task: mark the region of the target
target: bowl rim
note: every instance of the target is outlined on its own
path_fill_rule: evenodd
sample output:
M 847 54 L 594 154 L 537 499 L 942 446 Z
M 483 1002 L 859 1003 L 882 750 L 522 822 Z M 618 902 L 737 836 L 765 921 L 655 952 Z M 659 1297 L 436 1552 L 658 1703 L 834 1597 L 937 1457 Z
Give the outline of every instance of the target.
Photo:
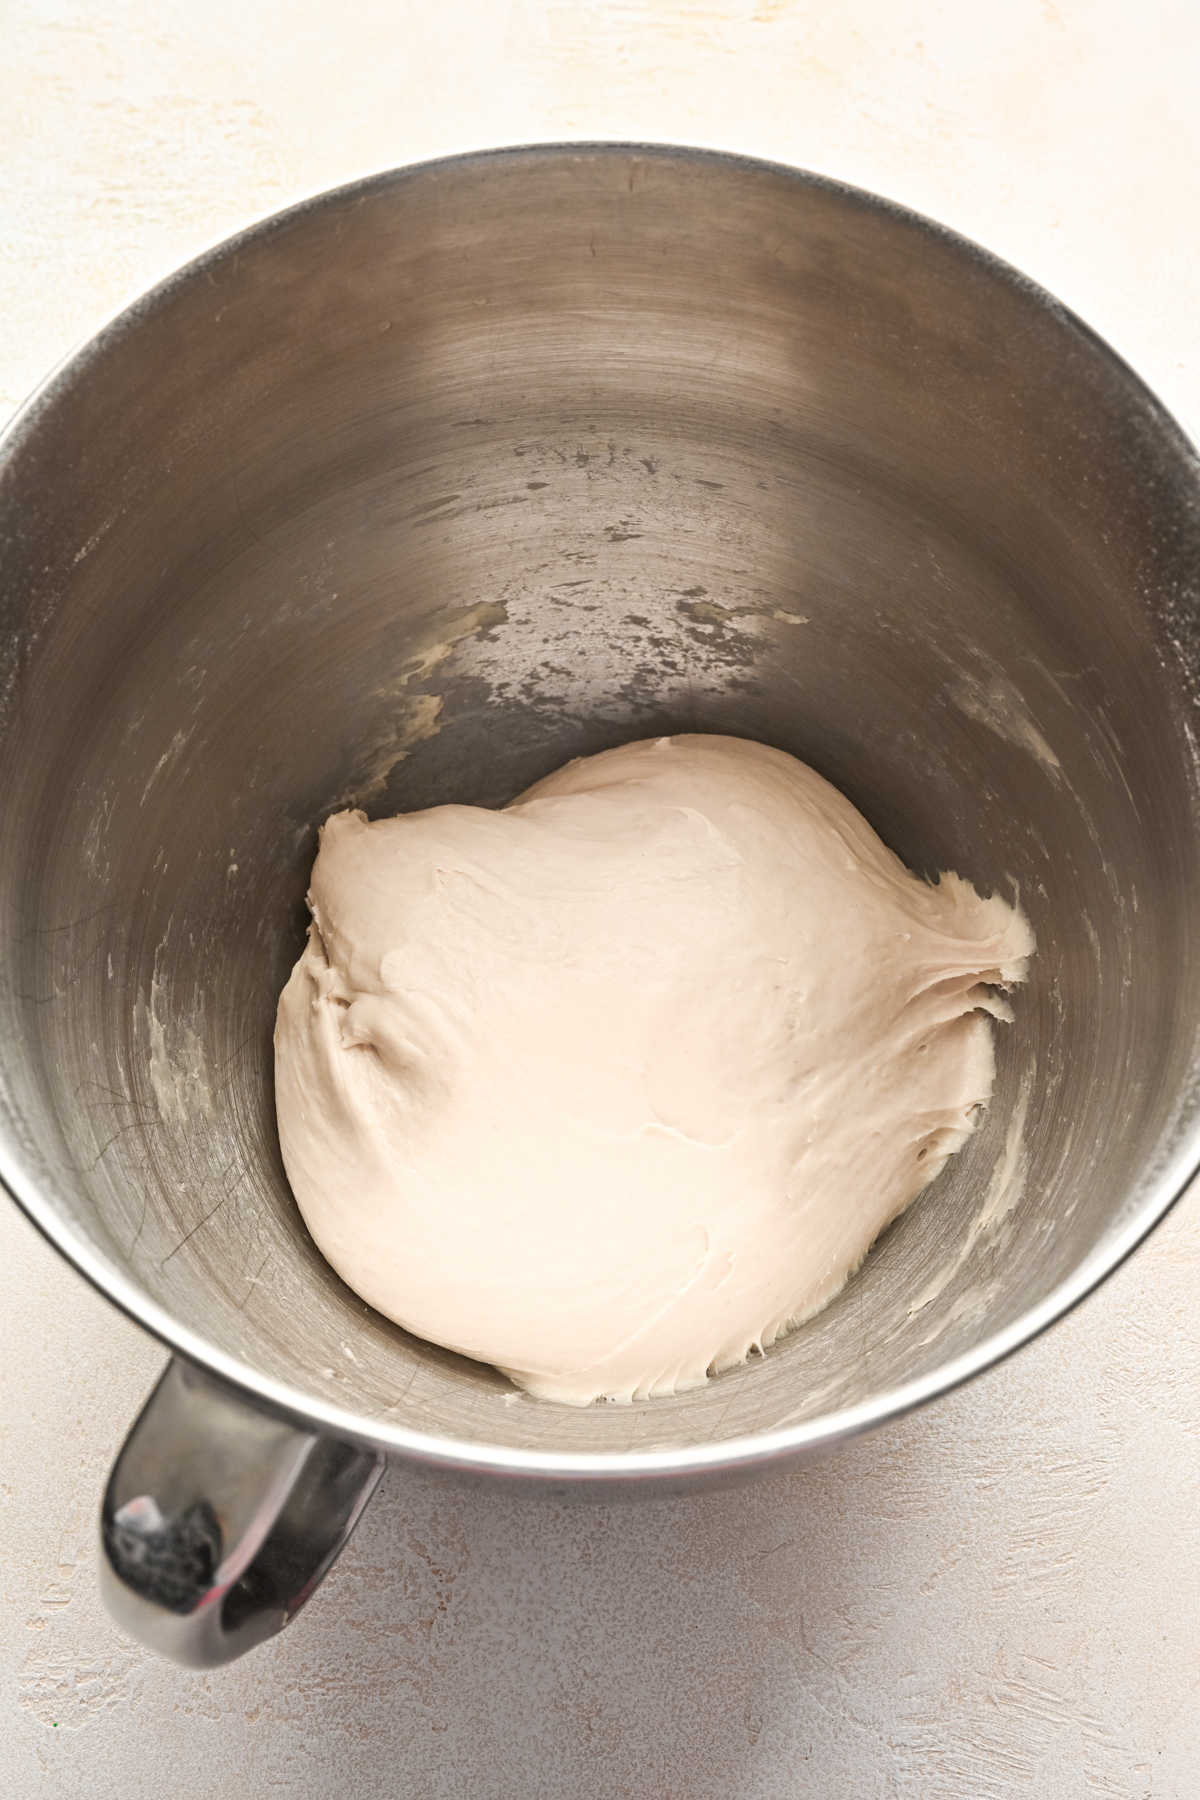
M 1200 1170 L 1200 1110 L 1191 1091 L 1183 1093 L 1162 1137 L 1175 1139 L 1125 1203 L 1124 1217 L 1050 1293 L 1001 1329 L 928 1372 L 856 1404 L 742 1437 L 667 1449 L 582 1452 L 524 1448 L 451 1437 L 373 1418 L 264 1373 L 181 1322 L 103 1255 L 19 1166 L 8 1143 L 0 1137 L 0 1184 L 50 1243 L 92 1287 L 171 1351 L 229 1384 L 252 1404 L 298 1423 L 433 1468 L 601 1485 L 745 1471 L 841 1443 L 939 1398 L 1001 1362 L 1065 1316 L 1120 1266 L 1179 1200 Z M 848 206 L 878 215 L 942 244 L 968 264 L 1021 296 L 1082 342 L 1180 460 L 1191 467 L 1200 510 L 1200 456 L 1185 432 L 1136 372 L 1102 337 L 1037 282 L 961 233 L 895 201 L 829 176 L 749 154 L 655 141 L 592 139 L 542 141 L 452 153 L 368 174 L 320 191 L 260 217 L 193 256 L 121 307 L 53 368 L 0 430 L 0 475 L 19 457 L 42 417 L 108 348 L 172 295 L 174 290 L 311 214 L 359 203 L 372 194 L 452 171 L 555 160 L 667 161 L 733 170 L 825 193 Z

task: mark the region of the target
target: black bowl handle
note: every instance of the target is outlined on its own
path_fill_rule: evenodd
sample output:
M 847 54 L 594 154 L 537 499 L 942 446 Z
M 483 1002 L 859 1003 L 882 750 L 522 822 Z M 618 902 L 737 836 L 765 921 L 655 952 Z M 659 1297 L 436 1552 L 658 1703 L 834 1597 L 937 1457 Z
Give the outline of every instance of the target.
M 346 1542 L 384 1471 L 384 1455 L 291 1423 L 261 1410 L 209 1374 L 176 1358 L 169 1364 L 132 1428 L 115 1462 L 101 1508 L 101 1586 L 108 1609 L 122 1628 L 145 1645 L 183 1664 L 206 1668 L 231 1661 L 282 1629 L 306 1601 Z

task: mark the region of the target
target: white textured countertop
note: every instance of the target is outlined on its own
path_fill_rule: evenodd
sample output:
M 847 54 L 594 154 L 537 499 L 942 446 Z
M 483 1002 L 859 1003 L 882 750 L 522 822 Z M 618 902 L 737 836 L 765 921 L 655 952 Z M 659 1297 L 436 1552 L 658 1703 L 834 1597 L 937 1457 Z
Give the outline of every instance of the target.
M 505 1490 L 456 1490 L 394 1468 L 336 1571 L 295 1628 L 242 1664 L 204 1677 L 167 1666 L 117 1637 L 95 1593 L 95 1513 L 109 1457 L 162 1360 L 156 1347 L 90 1293 L 7 1205 L 0 1204 L 0 1784 L 5 1800 L 235 1800 L 277 1792 L 298 1800 L 412 1796 L 837 1800 L 1195 1800 L 1200 1776 L 1200 1203 L 1193 1195 L 1096 1299 L 1017 1360 L 936 1408 L 793 1474 L 688 1502 L 565 1507 Z M 1200 434 L 1200 17 L 1189 0 L 1012 0 L 989 8 L 970 0 L 348 0 L 31 2 L 2 8 L 6 94 L 0 113 L 0 410 L 14 406 L 48 366 L 131 293 L 214 238 L 300 195 L 369 170 L 453 149 L 550 137 L 623 136 L 727 145 L 827 171 L 908 202 L 983 241 L 1059 293 L 1131 360 L 1194 435 Z

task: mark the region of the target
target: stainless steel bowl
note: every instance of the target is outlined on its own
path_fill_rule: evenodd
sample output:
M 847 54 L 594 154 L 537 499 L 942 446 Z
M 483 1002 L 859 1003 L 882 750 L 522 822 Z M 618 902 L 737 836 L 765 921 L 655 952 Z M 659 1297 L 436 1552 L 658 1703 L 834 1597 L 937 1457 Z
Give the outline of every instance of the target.
M 227 1657 L 290 1617 L 352 1523 L 385 1454 L 492 1474 L 653 1486 L 772 1462 L 892 1418 L 994 1362 L 1052 1322 L 1110 1271 L 1163 1214 L 1196 1167 L 1200 935 L 1196 690 L 1200 661 L 1200 476 L 1193 450 L 1136 378 L 1078 321 L 1013 271 L 927 221 L 837 184 L 724 155 L 610 145 L 505 151 L 398 171 L 307 202 L 207 254 L 123 314 L 53 377 L 11 428 L 0 452 L 0 1169 L 14 1195 L 69 1260 L 179 1356 L 117 1462 L 104 1520 L 120 1616 L 185 1660 Z M 1031 983 L 999 1038 L 1000 1076 L 991 1118 L 952 1168 L 886 1236 L 839 1300 L 758 1363 L 672 1401 L 575 1411 L 515 1398 L 500 1376 L 404 1335 L 343 1287 L 303 1233 L 281 1171 L 273 1119 L 270 1041 L 275 998 L 300 942 L 316 822 L 352 800 L 379 814 L 449 799 L 495 805 L 570 756 L 650 733 L 698 729 L 746 734 L 794 751 L 843 788 L 911 865 L 1018 890 L 1040 940 Z

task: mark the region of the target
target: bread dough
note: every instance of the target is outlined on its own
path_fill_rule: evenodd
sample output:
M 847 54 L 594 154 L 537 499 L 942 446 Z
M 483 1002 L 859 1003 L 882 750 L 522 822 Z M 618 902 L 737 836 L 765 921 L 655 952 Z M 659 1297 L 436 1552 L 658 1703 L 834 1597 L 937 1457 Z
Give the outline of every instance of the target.
M 765 1346 L 834 1297 L 876 1237 L 965 1142 L 994 1081 L 990 1015 L 1009 1016 L 996 987 L 1021 981 L 1034 939 L 1019 910 L 948 873 L 931 886 L 910 874 L 845 797 L 805 765 L 765 745 L 715 735 L 642 741 L 567 765 L 500 812 L 452 804 L 376 822 L 346 810 L 325 823 L 311 881 L 309 939 L 279 1002 L 276 1041 L 277 1112 L 285 1167 L 306 1223 L 326 1258 L 366 1301 L 413 1332 L 498 1367 L 531 1393 L 574 1404 L 678 1393 Z

